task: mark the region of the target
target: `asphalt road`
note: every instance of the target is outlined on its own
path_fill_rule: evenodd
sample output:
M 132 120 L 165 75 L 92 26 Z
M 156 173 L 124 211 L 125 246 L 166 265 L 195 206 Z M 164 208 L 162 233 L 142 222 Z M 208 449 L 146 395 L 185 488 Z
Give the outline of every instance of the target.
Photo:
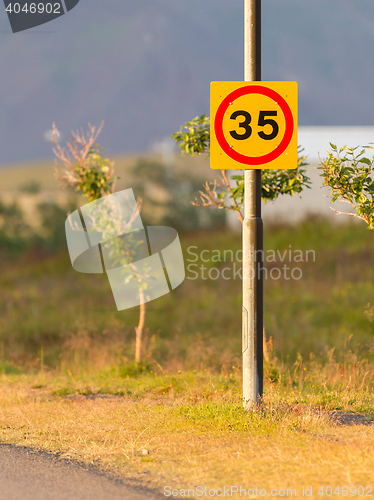
M 84 466 L 77 463 L 62 459 L 50 454 L 15 446 L 0 444 L 0 500 L 157 500 L 165 498 L 163 494 L 141 487 L 133 487 L 126 484 L 123 480 L 107 475 L 94 467 Z

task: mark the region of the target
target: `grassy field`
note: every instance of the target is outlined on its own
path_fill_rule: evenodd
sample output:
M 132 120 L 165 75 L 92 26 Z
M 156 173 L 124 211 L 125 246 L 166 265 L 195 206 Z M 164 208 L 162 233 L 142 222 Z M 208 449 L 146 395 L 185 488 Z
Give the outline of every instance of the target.
M 241 324 L 240 235 L 220 229 L 180 233 L 186 267 L 186 281 L 172 293 L 148 304 L 142 366 L 134 366 L 134 331 L 138 318 L 138 308 L 117 312 L 106 275 L 79 274 L 72 269 L 67 249 L 32 246 L 16 253 L 2 248 L 0 264 L 0 441 L 39 448 L 108 468 L 161 489 L 168 485 L 179 488 L 200 485 L 215 488 L 236 484 L 248 488 L 295 488 L 301 497 L 303 487 L 313 486 L 313 499 L 321 487 L 343 487 L 370 486 L 374 462 L 373 427 L 374 345 L 374 235 L 361 224 L 337 224 L 312 217 L 297 225 L 265 225 L 265 261 L 264 314 L 270 361 L 265 364 L 264 407 L 245 413 L 241 407 Z M 348 496 L 360 495 L 352 489 Z
M 298 226 L 267 227 L 265 235 L 265 322 L 267 338 L 271 337 L 278 370 L 287 370 L 296 363 L 335 362 L 347 366 L 357 358 L 371 362 L 373 357 L 373 337 L 372 308 L 374 304 L 373 276 L 374 272 L 374 237 L 362 225 L 340 225 L 311 219 Z M 110 365 L 119 366 L 132 362 L 134 346 L 134 328 L 137 324 L 138 308 L 117 312 L 107 278 L 103 275 L 79 274 L 72 269 L 67 251 L 52 253 L 34 250 L 17 258 L 3 257 L 1 262 L 0 291 L 1 324 L 0 345 L 4 362 L 16 366 L 39 366 L 42 349 L 44 366 L 51 369 L 96 369 Z M 241 300 L 240 261 L 231 262 L 231 256 L 240 258 L 240 236 L 222 230 L 181 235 L 186 267 L 186 280 L 174 292 L 148 304 L 145 336 L 144 361 L 151 365 L 156 363 L 168 370 L 191 370 L 208 368 L 217 372 L 241 364 Z M 293 262 L 295 255 L 304 257 L 309 249 L 309 262 Z M 266 261 L 277 251 L 284 262 Z M 294 275 L 297 279 L 286 279 L 293 269 L 299 269 Z M 289 269 L 285 277 L 282 269 L 285 264 Z M 288 257 L 291 249 L 291 263 Z

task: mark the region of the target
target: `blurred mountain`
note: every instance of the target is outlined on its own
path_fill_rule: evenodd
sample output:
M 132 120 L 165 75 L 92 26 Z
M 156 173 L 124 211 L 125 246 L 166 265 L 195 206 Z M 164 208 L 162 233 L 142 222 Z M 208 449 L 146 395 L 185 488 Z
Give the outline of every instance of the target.
M 109 154 L 151 150 L 155 142 L 170 136 L 185 121 L 205 112 L 209 114 L 209 83 L 213 80 L 243 80 L 243 0 L 80 0 L 79 4 L 69 13 L 49 23 L 21 33 L 12 34 L 4 10 L 0 10 L 0 163 L 26 161 L 51 156 L 51 146 L 43 137 L 54 121 L 65 135 L 71 130 L 90 123 L 99 124 L 103 118 L 106 125 L 99 141 L 109 149 Z M 297 80 L 299 84 L 300 125 L 371 125 L 374 112 L 373 85 L 374 77 L 374 1 L 366 0 L 263 0 L 263 80 Z

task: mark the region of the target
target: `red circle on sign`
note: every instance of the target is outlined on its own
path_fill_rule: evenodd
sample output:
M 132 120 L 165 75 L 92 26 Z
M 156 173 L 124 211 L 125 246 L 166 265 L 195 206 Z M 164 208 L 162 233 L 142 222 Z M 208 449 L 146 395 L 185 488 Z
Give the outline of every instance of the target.
M 291 141 L 294 129 L 294 122 L 291 110 L 288 104 L 282 96 L 275 91 L 266 87 L 258 85 L 248 85 L 235 90 L 228 95 L 222 102 L 218 108 L 215 118 L 214 125 L 216 138 L 220 146 L 225 153 L 234 160 L 238 162 L 250 165 L 258 165 L 268 163 L 279 157 L 285 150 Z M 240 97 L 249 94 L 261 94 L 266 96 L 278 103 L 284 115 L 286 128 L 283 138 L 276 149 L 265 155 L 254 157 L 244 155 L 236 151 L 230 146 L 225 137 L 223 131 L 223 121 L 224 115 L 230 104 Z

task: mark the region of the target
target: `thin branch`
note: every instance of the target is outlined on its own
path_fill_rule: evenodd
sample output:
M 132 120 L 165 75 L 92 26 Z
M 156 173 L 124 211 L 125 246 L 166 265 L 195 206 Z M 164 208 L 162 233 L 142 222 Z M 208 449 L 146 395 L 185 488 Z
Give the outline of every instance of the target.
M 341 212 L 337 210 L 330 206 L 329 208 L 334 211 L 337 215 L 348 215 L 353 216 L 362 220 L 366 222 L 367 222 L 366 217 L 364 217 L 354 213 Z
M 230 193 L 232 193 L 230 184 L 227 178 L 225 170 L 221 170 L 221 174 L 223 178 L 227 188 Z M 241 211 L 237 203 L 236 199 L 232 196 L 233 201 L 237 211 L 238 211 L 240 221 L 243 223 L 244 219 Z
M 216 180 L 210 183 L 206 182 L 203 187 L 206 191 L 199 191 L 200 197 L 200 201 L 196 198 L 191 204 L 195 206 L 206 207 L 215 206 L 221 209 L 225 207 L 223 201 L 218 199 L 218 194 L 216 190 L 218 186 Z M 210 184 L 214 187 L 211 189 Z
M 229 182 L 224 170 L 221 170 L 221 174 L 223 182 L 223 184 L 218 184 L 216 180 L 209 183 L 207 181 L 203 186 L 205 191 L 199 191 L 200 199 L 195 198 L 195 201 L 191 202 L 193 206 L 206 207 L 216 206 L 219 209 L 226 209 L 233 210 L 238 212 L 238 216 L 243 224 L 243 216 L 238 204 L 234 197 L 232 193 L 232 189 Z M 217 188 L 223 188 L 227 189 L 230 194 L 233 201 L 233 206 L 227 206 L 223 200 L 218 198 Z

